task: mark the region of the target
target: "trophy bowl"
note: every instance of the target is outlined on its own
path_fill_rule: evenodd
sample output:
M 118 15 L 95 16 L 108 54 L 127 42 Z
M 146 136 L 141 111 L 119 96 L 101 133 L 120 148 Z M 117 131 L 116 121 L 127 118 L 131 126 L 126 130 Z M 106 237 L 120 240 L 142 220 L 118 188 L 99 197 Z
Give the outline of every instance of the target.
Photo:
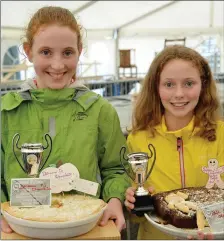
M 16 133 L 13 138 L 13 152 L 15 156 L 15 157 L 21 168 L 28 176 L 29 177 L 37 177 L 39 173 L 42 169 L 47 161 L 50 155 L 52 148 L 52 141 L 51 137 L 47 134 L 45 134 L 45 139 L 47 143 L 47 146 L 45 147 L 40 143 L 25 143 L 20 147 L 19 148 L 18 144 L 20 137 L 19 133 Z M 48 156 L 47 156 L 45 161 L 43 161 L 43 153 L 45 149 L 48 149 L 50 141 L 50 150 Z M 19 161 L 19 159 L 16 154 L 15 149 L 15 145 L 18 150 L 20 150 L 22 156 L 22 160 L 23 164 Z M 49 141 L 48 143 L 47 136 L 49 140 Z

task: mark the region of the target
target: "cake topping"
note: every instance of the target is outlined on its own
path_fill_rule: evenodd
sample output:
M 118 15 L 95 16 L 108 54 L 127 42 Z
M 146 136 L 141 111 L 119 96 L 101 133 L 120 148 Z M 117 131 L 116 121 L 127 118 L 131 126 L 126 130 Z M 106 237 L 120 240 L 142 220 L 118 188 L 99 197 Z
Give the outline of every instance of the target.
M 174 204 L 179 202 L 184 201 L 184 198 L 181 197 L 174 193 L 172 193 L 170 194 L 165 197 L 165 201 L 168 203 L 170 203 L 170 202 Z
M 176 194 L 177 195 L 185 199 L 183 200 L 185 200 L 188 198 L 188 194 L 178 191 Z
M 188 201 L 184 201 L 185 205 L 189 207 L 191 209 L 196 211 L 197 209 L 197 204 L 194 202 Z
M 202 211 L 203 210 L 198 209 L 196 213 L 197 219 L 197 225 L 199 230 L 203 230 L 205 226 L 205 220 L 206 220 Z
M 174 204 L 170 202 L 169 204 L 168 202 L 168 208 L 171 209 L 175 209 L 175 208 Z
M 168 204 L 167 207 L 172 210 L 175 210 L 180 211 L 179 215 L 185 214 L 189 215 L 190 212 L 191 215 L 195 215 L 198 206 L 202 204 L 206 205 L 211 203 L 223 201 L 224 197 L 224 190 L 220 189 L 207 189 L 203 188 L 195 190 L 193 193 L 186 188 L 187 189 L 182 189 L 181 191 L 171 192 L 167 195 L 164 198 L 167 204 Z
M 180 203 L 176 203 L 175 206 L 177 209 L 183 212 L 188 214 L 190 210 L 188 206 L 184 204 L 186 203 L 182 202 L 178 202 Z

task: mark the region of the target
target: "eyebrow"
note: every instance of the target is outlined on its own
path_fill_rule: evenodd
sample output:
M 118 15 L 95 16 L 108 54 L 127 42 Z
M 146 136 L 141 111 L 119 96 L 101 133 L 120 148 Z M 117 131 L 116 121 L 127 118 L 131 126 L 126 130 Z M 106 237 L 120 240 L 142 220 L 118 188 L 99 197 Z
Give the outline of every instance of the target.
M 54 49 L 48 46 L 42 46 L 38 48 L 41 49 L 49 49 L 51 50 Z M 75 51 L 75 48 L 71 47 L 66 47 L 64 48 L 63 49 L 63 50 L 67 50 L 70 49 L 74 51 Z
M 186 78 L 182 79 L 184 80 L 191 80 L 196 78 L 193 77 L 188 77 Z M 163 80 L 174 80 L 174 78 L 166 78 Z
M 65 47 L 64 50 L 69 49 L 71 49 L 75 51 L 75 48 L 73 47 Z

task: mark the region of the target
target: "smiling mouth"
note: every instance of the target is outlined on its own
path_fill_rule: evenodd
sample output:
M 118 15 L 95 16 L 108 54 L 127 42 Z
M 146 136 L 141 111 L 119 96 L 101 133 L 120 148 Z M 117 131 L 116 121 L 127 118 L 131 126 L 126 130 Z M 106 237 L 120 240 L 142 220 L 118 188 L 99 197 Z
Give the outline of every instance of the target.
M 66 73 L 67 72 L 57 73 L 46 72 L 47 74 L 51 76 L 51 77 L 55 79 L 59 79 L 63 77 Z
M 182 102 L 180 103 L 170 103 L 174 106 L 177 107 L 181 107 L 185 106 L 190 102 Z

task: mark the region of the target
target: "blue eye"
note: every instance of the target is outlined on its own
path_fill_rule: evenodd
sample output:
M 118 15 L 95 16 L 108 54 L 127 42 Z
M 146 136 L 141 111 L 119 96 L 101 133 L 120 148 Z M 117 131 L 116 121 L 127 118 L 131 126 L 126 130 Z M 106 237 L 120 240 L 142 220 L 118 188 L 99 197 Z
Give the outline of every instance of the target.
M 42 50 L 41 53 L 42 54 L 46 56 L 50 54 L 50 51 L 48 50 Z

